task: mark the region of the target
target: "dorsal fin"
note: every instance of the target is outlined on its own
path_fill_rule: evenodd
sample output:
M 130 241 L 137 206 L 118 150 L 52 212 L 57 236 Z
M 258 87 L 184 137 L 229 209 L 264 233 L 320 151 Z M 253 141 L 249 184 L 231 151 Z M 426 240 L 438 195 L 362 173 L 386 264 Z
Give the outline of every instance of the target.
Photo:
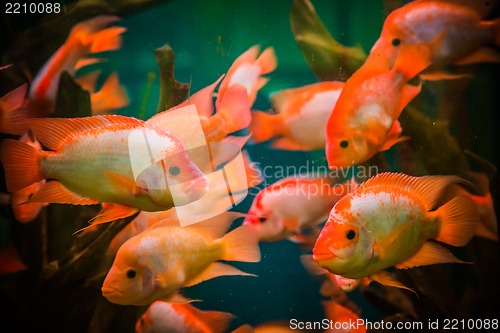
M 192 224 L 186 227 L 197 229 L 214 239 L 218 239 L 224 235 L 230 227 L 234 220 L 240 217 L 244 217 L 246 214 L 235 212 L 225 212 L 218 215 L 198 223 Z
M 443 191 L 450 185 L 454 183 L 461 184 L 469 184 L 466 180 L 457 176 L 426 176 L 416 177 L 410 176 L 400 173 L 394 173 L 386 172 L 377 175 L 364 182 L 356 191 L 356 193 L 362 193 L 369 188 L 380 187 L 397 188 L 409 192 L 418 197 L 421 198 L 425 205 L 427 210 L 432 210 L 439 206 L 440 201 L 443 195 Z
M 39 140 L 48 148 L 53 150 L 57 150 L 68 140 L 79 136 L 89 131 L 102 129 L 106 129 L 110 130 L 117 129 L 133 128 L 139 126 L 145 122 L 135 118 L 116 115 L 106 115 L 104 116 L 97 116 L 81 118 L 32 118 L 27 120 L 28 126 Z

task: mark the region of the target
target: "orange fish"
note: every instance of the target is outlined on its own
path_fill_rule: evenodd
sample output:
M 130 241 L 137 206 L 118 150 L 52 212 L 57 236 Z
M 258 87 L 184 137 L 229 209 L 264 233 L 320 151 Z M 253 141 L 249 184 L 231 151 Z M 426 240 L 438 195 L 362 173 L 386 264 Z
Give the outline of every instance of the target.
M 110 114 L 115 110 L 127 106 L 129 103 L 129 99 L 125 88 L 120 84 L 118 74 L 116 73 L 111 73 L 106 79 L 99 90 L 96 92 L 96 83 L 101 71 L 95 71 L 87 74 L 76 79 L 81 88 L 90 92 L 91 106 L 92 114 L 97 115 Z
M 413 1 L 390 13 L 384 23 L 381 34 L 371 51 L 369 56 L 378 56 L 387 58 L 393 65 L 402 50 L 408 46 L 422 45 L 428 47 L 431 54 L 431 65 L 426 73 L 427 79 L 432 79 L 431 71 L 439 69 L 448 64 L 460 65 L 481 62 L 500 62 L 500 55 L 487 46 L 500 45 L 500 19 L 485 22 L 474 8 L 479 2 L 470 1 L 457 4 L 450 1 Z M 437 71 L 434 76 L 439 79 L 444 77 Z
M 156 301 L 150 305 L 145 313 L 138 319 L 135 329 L 136 333 L 172 332 L 183 333 L 222 333 L 226 332 L 234 316 L 227 312 L 209 311 L 202 311 L 189 304 L 173 304 L 161 301 Z
M 308 85 L 298 88 L 281 90 L 271 97 L 272 103 L 278 114 L 273 115 L 263 112 L 253 112 L 252 117 L 251 129 L 252 137 L 255 142 L 260 142 L 273 139 L 271 146 L 279 149 L 292 150 L 315 150 L 324 149 L 326 142 L 326 136 L 325 125 L 337 101 L 343 87 L 344 83 L 334 81 L 330 82 L 327 81 Z
M 327 219 L 331 207 L 343 196 L 350 191 L 348 183 L 331 186 L 326 178 L 309 178 L 297 176 L 291 176 L 282 179 L 260 191 L 255 197 L 244 223 L 253 227 L 257 232 L 261 241 L 276 241 L 288 238 L 298 242 L 305 242 L 309 239 L 302 231 L 316 227 Z
M 101 61 L 100 59 L 86 57 L 90 54 L 114 50 L 121 48 L 121 34 L 127 30 L 122 27 L 106 27 L 120 19 L 116 16 L 102 15 L 84 21 L 79 23 L 72 28 L 65 42 L 44 65 L 32 82 L 29 93 L 29 114 L 33 117 L 42 117 L 52 113 L 55 105 L 60 76 L 64 70 L 74 77 L 75 72 L 81 67 Z
M 27 84 L 23 84 L 0 98 L 0 132 L 3 133 L 15 135 L 20 135 L 26 132 L 27 128 L 25 123 L 27 114 L 25 106 L 25 98 L 27 90 Z
M 57 119 L 59 118 L 28 119 L 27 124 L 40 142 L 51 151 L 39 151 L 27 144 L 13 140 L 7 139 L 2 142 L 0 157 L 5 169 L 7 188 L 11 193 L 44 179 L 51 179 L 29 201 L 83 205 L 105 202 L 120 204 L 115 209 L 122 209 L 122 217 L 131 215 L 138 210 L 155 211 L 165 210 L 173 207 L 175 202 L 180 205 L 199 199 L 206 191 L 206 179 L 198 168 L 189 159 L 183 145 L 177 137 L 140 120 L 128 117 L 107 115 L 83 118 Z
M 370 67 L 361 73 L 356 73 L 345 83 L 339 98 L 328 120 L 326 127 L 326 156 L 330 169 L 349 167 L 364 162 L 380 151 L 386 150 L 396 143 L 408 139 L 401 135 L 402 129 L 397 119 L 404 108 L 414 97 L 420 93 L 421 86 L 407 85 L 407 81 L 419 73 L 429 65 L 427 49 L 420 47 L 406 48 L 408 56 L 400 59 L 390 71 L 374 75 Z
M 22 223 L 32 222 L 38 215 L 43 207 L 47 205 L 46 203 L 34 202 L 28 202 L 40 189 L 45 184 L 45 180 L 42 180 L 17 191 L 11 192 L 10 203 L 16 220 Z M 29 131 L 18 140 L 29 145 L 39 151 L 43 150 L 40 143 L 35 139 Z
M 258 90 L 264 86 L 268 82 L 267 78 L 262 77 L 262 75 L 272 72 L 277 66 L 277 60 L 273 47 L 266 48 L 259 56 L 260 46 L 255 45 L 242 54 L 234 61 L 222 83 L 218 91 L 216 102 L 216 108 L 218 109 L 225 95 L 230 87 L 235 84 L 240 84 L 245 87 L 248 97 L 248 107 L 252 106 L 256 98 Z
M 106 277 L 102 287 L 103 296 L 113 303 L 125 305 L 148 305 L 157 300 L 182 303 L 188 302 L 177 294 L 178 290 L 219 276 L 238 275 L 251 275 L 226 264 L 218 262 L 220 260 L 250 262 L 260 262 L 260 253 L 257 237 L 248 226 L 242 226 L 226 234 L 231 222 L 242 214 L 227 212 L 208 220 L 184 227 L 168 221 L 163 221 L 126 241 L 117 252 L 114 262 Z
M 383 284 L 404 288 L 399 282 L 390 279 L 384 269 L 393 266 L 397 268 L 407 268 L 448 262 L 463 263 L 436 241 L 456 246 L 465 246 L 473 236 L 479 221 L 479 217 L 474 203 L 468 196 L 460 195 L 442 205 L 444 194 L 451 184 L 464 182 L 461 178 L 454 176 L 433 176 L 413 177 L 402 174 L 382 173 L 361 184 L 356 191 L 345 196 L 336 203 L 331 212 L 329 219 L 323 228 L 313 250 L 313 259 L 322 267 L 332 273 L 353 279 L 361 279 L 367 277 Z

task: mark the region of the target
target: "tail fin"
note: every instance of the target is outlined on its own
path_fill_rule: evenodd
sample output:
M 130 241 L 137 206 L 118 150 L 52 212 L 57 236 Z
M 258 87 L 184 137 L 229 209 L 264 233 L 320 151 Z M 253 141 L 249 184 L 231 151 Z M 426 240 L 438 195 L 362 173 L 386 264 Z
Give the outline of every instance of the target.
M 222 260 L 249 262 L 259 262 L 261 257 L 258 243 L 259 241 L 258 237 L 253 228 L 246 226 L 240 226 L 223 237 L 222 241 L 224 245 L 224 252 Z
M 283 124 L 283 116 L 280 114 L 273 115 L 260 111 L 252 112 L 252 118 L 250 126 L 250 130 L 252 134 L 252 139 L 256 142 L 261 142 L 269 140 L 275 136 L 279 135 L 283 132 L 282 128 Z
M 27 90 L 27 84 L 23 84 L 0 98 L 0 107 L 1 115 L 0 132 L 9 134 L 18 135 L 22 134 L 27 131 L 26 118 L 27 114 L 26 110 L 23 106 Z
M 492 197 L 489 192 L 486 196 L 479 196 L 471 195 L 471 197 L 475 203 L 477 207 L 479 214 L 480 218 L 480 222 L 476 230 L 476 234 L 477 236 L 493 240 L 498 242 L 498 230 L 497 221 L 494 208 Z
M 40 181 L 44 178 L 41 173 L 39 161 L 42 153 L 30 145 L 15 140 L 5 139 L 0 148 L 0 159 L 3 164 L 5 170 L 6 182 L 8 191 L 11 192 L 22 189 L 32 184 Z
M 129 104 L 129 99 L 126 91 L 124 87 L 120 84 L 118 76 L 116 73 L 111 73 L 108 77 L 99 91 L 91 95 L 91 103 L 92 111 L 93 115 L 99 115 L 108 113 L 112 110 L 124 107 Z
M 479 222 L 479 214 L 472 199 L 466 195 L 459 195 L 438 209 L 436 212 L 441 223 L 438 235 L 436 238 L 439 241 L 455 246 L 463 246 L 467 244 L 473 236 Z
M 90 50 L 91 53 L 95 53 L 116 50 L 121 48 L 122 42 L 121 34 L 125 32 L 127 28 L 121 27 L 111 27 L 100 31 L 92 35 L 91 39 Z
M 261 54 L 257 59 L 256 62 L 260 67 L 261 69 L 261 74 L 266 74 L 271 72 L 275 70 L 277 66 L 277 58 L 274 49 L 271 47 L 267 47 Z

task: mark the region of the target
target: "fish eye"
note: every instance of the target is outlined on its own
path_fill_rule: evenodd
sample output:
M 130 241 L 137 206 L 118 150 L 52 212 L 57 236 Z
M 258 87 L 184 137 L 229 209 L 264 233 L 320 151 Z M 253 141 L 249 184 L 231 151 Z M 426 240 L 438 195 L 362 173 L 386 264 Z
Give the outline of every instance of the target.
M 169 173 L 174 176 L 177 176 L 180 172 L 180 171 L 179 167 L 175 166 L 171 166 L 169 169 Z
M 263 223 L 268 219 L 265 217 L 260 217 L 258 221 L 260 222 L 258 223 Z
M 392 40 L 392 44 L 393 46 L 397 46 L 400 45 L 401 41 L 400 39 L 396 38 Z
M 343 149 L 347 148 L 349 146 L 349 142 L 346 140 L 342 140 L 340 143 L 340 147 Z
M 346 234 L 346 238 L 349 240 L 351 240 L 355 238 L 356 237 L 356 233 L 355 231 L 351 229 L 352 230 L 348 230 Z
M 127 278 L 132 279 L 136 277 L 136 271 L 132 269 L 129 269 L 126 273 Z

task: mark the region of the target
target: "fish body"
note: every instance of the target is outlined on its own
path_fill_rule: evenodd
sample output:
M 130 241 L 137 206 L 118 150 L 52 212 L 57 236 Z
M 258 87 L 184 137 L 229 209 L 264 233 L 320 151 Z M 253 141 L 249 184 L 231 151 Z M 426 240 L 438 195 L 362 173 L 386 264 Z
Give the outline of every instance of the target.
M 11 140 L 5 140 L 2 146 L 1 158 L 6 170 L 7 187 L 9 191 L 15 191 L 45 179 L 52 179 L 30 200 L 40 202 L 82 204 L 96 204 L 102 202 L 114 203 L 149 211 L 156 211 L 168 209 L 174 206 L 174 187 L 176 204 L 184 204 L 200 198 L 206 190 L 206 180 L 198 168 L 190 161 L 180 140 L 170 133 L 161 130 L 134 118 L 119 116 L 98 116 L 78 119 L 30 119 L 28 125 L 38 139 L 52 151 L 38 151 L 28 145 Z M 132 161 L 139 159 L 141 173 L 134 175 Z M 149 158 L 163 158 L 150 164 Z M 143 134 L 149 139 L 145 144 Z M 150 148 L 149 156 L 145 146 Z
M 209 311 L 201 311 L 189 304 L 175 304 L 159 301 L 155 301 L 141 317 L 138 321 L 135 328 L 136 333 L 150 333 L 159 332 L 182 333 L 221 333 L 225 332 L 233 316 L 227 312 Z
M 87 55 L 100 52 L 115 50 L 121 47 L 121 35 L 126 29 L 122 27 L 107 27 L 111 24 L 119 20 L 117 16 L 101 15 L 81 22 L 73 27 L 64 43 L 43 66 L 34 79 L 30 87 L 29 96 L 29 113 L 31 117 L 41 116 L 45 116 L 53 112 L 55 105 L 60 76 L 65 70 L 73 77 L 77 70 L 83 66 L 100 61 L 99 59 L 91 58 L 84 59 Z
M 325 125 L 337 101 L 343 86 L 343 82 L 328 81 L 308 85 L 298 88 L 282 90 L 272 96 L 271 98 L 274 108 L 279 112 L 275 116 L 259 111 L 253 113 L 251 127 L 252 137 L 255 142 L 260 142 L 273 139 L 272 146 L 280 149 L 295 150 L 313 150 L 324 149 L 326 142 Z M 310 134 L 315 132 L 315 136 Z
M 106 277 L 102 287 L 103 296 L 113 303 L 125 305 L 148 305 L 157 300 L 167 300 L 172 301 L 176 296 L 176 292 L 180 289 L 221 275 L 248 275 L 231 266 L 216 262 L 220 260 L 255 262 L 260 261 L 260 255 L 257 237 L 245 225 L 223 236 L 233 218 L 231 213 L 225 213 L 209 220 L 186 227 L 181 227 L 175 224 L 169 225 L 161 222 L 126 241 L 118 251 L 112 266 Z
M 17 191 L 12 192 L 10 196 L 10 203 L 16 220 L 22 223 L 32 222 L 38 215 L 43 207 L 47 205 L 46 203 L 34 202 L 28 202 L 43 186 L 46 182 L 45 180 L 41 180 Z M 42 149 L 40 143 L 28 133 L 25 133 L 18 141 L 28 144 L 40 152 Z
M 500 20 L 490 21 L 484 21 L 478 13 L 471 7 L 466 6 L 446 1 L 413 1 L 390 13 L 384 23 L 380 37 L 374 45 L 370 54 L 381 54 L 394 63 L 399 54 L 401 49 L 410 45 L 426 45 L 431 52 L 431 60 L 432 64 L 428 69 L 436 69 L 452 63 L 468 63 L 486 61 L 500 61 L 500 56 L 484 48 L 485 45 L 498 45 L 500 40 L 499 29 Z
M 359 187 L 356 191 L 345 196 L 333 207 L 328 220 L 321 232 L 313 249 L 313 258 L 318 264 L 332 273 L 353 279 L 371 277 L 377 282 L 376 273 L 391 266 L 402 268 L 448 262 L 461 262 L 432 239 L 455 246 L 464 246 L 472 237 L 479 221 L 479 216 L 472 200 L 467 196 L 458 196 L 440 206 L 444 191 L 450 184 L 461 182 L 460 178 L 452 176 L 434 176 L 412 177 L 401 174 L 384 173 L 371 178 Z
M 406 83 L 428 66 L 428 54 L 424 48 L 416 48 L 407 53 L 414 60 L 410 61 L 405 57 L 389 71 L 380 73 L 380 68 L 373 69 L 369 66 L 363 66 L 362 72 L 356 72 L 345 84 L 326 125 L 326 155 L 330 169 L 348 167 L 364 162 L 380 151 L 386 150 L 396 143 L 408 139 L 401 136 L 402 129 L 397 119 L 406 105 L 420 92 L 421 86 L 414 86 Z
M 218 109 L 228 89 L 235 84 L 240 84 L 244 86 L 246 90 L 248 98 L 248 107 L 252 106 L 256 98 L 258 90 L 264 86 L 268 80 L 268 79 L 261 76 L 271 72 L 277 67 L 277 60 L 273 47 L 266 48 L 259 56 L 260 48 L 258 45 L 253 46 L 238 57 L 233 63 L 228 71 L 226 76 L 222 82 L 217 94 L 216 107 Z
M 349 192 L 349 184 L 340 184 L 332 187 L 325 178 L 310 178 L 291 176 L 278 181 L 259 192 L 256 196 L 245 220 L 244 224 L 253 226 L 259 235 L 260 241 L 275 241 L 294 236 L 300 236 L 304 229 L 313 228 L 325 221 L 332 206 L 344 195 Z

